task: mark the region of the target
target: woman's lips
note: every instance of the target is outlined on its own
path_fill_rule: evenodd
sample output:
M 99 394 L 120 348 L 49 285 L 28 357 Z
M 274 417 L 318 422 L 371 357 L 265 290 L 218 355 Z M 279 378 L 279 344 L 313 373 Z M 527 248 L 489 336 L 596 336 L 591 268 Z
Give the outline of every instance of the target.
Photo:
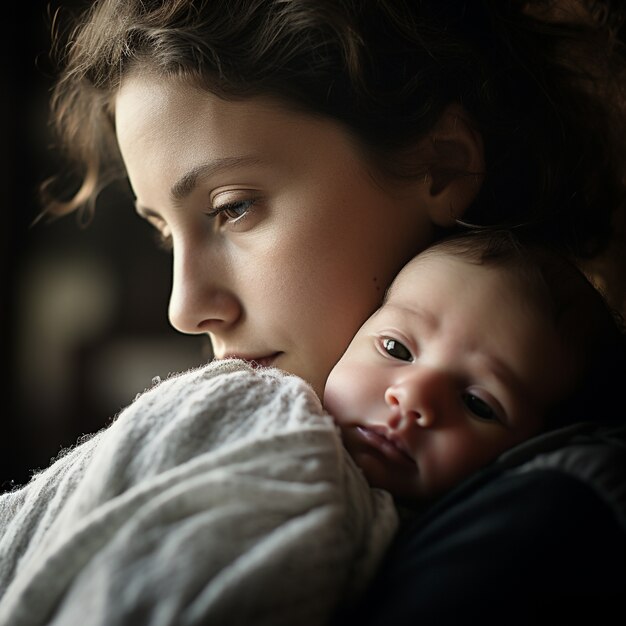
M 416 465 L 415 461 L 403 448 L 401 442 L 396 442 L 380 433 L 363 426 L 355 426 L 353 430 L 358 442 L 381 453 L 384 457 L 393 463 L 401 465 L 406 468 L 415 469 Z
M 280 353 L 275 353 L 269 356 L 261 357 L 256 357 L 252 359 L 248 360 L 249 364 L 254 368 L 261 367 L 271 367 L 276 359 Z

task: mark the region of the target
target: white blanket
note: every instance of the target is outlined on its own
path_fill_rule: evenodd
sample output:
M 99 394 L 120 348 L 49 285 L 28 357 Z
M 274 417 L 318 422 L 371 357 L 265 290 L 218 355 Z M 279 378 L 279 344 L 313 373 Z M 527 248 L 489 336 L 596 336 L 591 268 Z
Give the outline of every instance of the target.
M 397 527 L 397 517 L 389 494 L 370 488 L 342 446 L 337 429 L 306 382 L 275 370 L 254 371 L 241 361 L 221 361 L 169 378 L 140 395 L 110 426 L 71 449 L 22 488 L 0 497 L 0 622 L 1 626 L 53 625 L 151 626 L 207 624 L 239 624 L 304 625 L 323 624 L 337 605 L 355 596 L 367 583 Z

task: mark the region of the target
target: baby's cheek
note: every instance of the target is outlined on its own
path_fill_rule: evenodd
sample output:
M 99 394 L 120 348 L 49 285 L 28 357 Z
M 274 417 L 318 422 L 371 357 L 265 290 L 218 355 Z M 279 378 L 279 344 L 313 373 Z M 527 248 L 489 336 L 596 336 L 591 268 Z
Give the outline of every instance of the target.
M 323 399 L 323 405 L 325 410 L 332 415 L 337 424 L 342 424 L 345 418 L 344 409 L 344 404 L 337 377 L 331 373 L 325 387 Z
M 323 402 L 324 407 L 334 418 L 339 425 L 354 422 L 354 418 L 358 415 L 363 401 L 363 391 L 360 384 L 358 368 L 354 368 L 340 361 L 333 369 L 328 378 L 325 388 Z

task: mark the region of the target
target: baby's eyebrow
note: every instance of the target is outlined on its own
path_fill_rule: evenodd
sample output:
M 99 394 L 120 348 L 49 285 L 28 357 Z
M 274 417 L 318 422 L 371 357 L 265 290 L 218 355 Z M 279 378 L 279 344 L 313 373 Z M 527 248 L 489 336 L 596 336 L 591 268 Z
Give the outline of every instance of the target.
M 410 302 L 404 302 L 403 300 L 391 302 L 389 296 L 394 294 L 388 289 L 384 301 L 379 310 L 380 311 L 384 306 L 387 310 L 391 310 L 402 315 L 408 321 L 418 319 L 421 325 L 425 328 L 433 330 L 437 329 L 440 325 L 441 321 L 439 317 L 431 311 L 424 307 L 420 306 L 416 303 Z

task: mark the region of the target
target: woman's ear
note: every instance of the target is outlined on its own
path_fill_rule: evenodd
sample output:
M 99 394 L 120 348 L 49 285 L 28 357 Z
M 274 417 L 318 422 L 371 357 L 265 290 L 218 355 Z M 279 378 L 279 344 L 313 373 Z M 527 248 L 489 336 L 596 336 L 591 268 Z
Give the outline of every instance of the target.
M 460 218 L 475 199 L 482 185 L 485 169 L 484 148 L 481 134 L 474 128 L 469 115 L 461 105 L 455 103 L 447 107 L 432 131 L 424 140 L 424 148 L 428 156 L 429 167 L 426 179 L 430 220 L 436 225 L 447 228 L 454 226 L 456 220 Z

